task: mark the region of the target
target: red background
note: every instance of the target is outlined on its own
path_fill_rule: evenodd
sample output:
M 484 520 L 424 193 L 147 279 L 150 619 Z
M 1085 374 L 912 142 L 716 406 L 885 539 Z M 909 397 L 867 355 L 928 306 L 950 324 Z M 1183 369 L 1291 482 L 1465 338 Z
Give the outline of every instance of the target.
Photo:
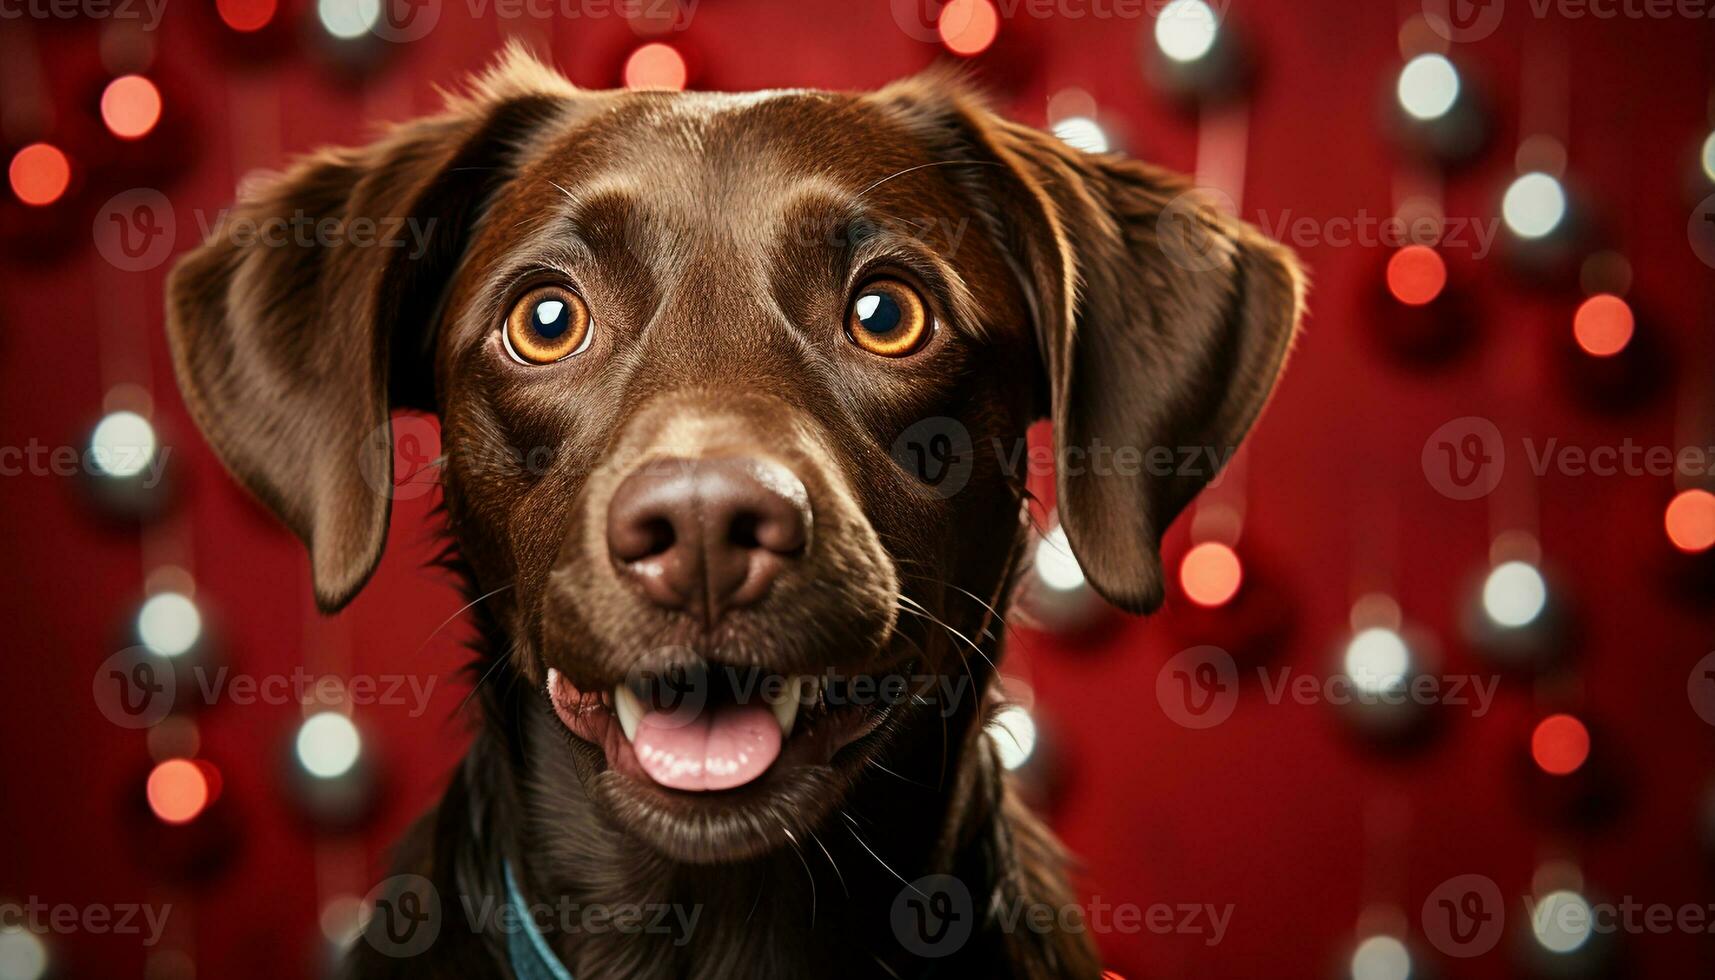
M 1218 946 L 1197 935 L 1101 935 L 1103 953 L 1126 976 L 1329 976 L 1370 926 L 1396 926 L 1444 976 L 1510 976 L 1525 927 L 1519 904 L 1539 860 L 1574 858 L 1596 895 L 1676 906 L 1711 902 L 1701 816 L 1715 742 L 1686 699 L 1688 671 L 1713 645 L 1708 603 L 1673 597 L 1660 518 L 1673 482 L 1657 477 L 1533 476 L 1520 443 L 1714 445 L 1708 270 L 1687 245 L 1688 198 L 1685 175 L 1708 125 L 1712 33 L 1708 21 L 1539 17 L 1516 1 L 1493 37 L 1457 47 L 1457 61 L 1494 107 L 1496 142 L 1475 167 L 1447 178 L 1446 212 L 1492 219 L 1522 133 L 1544 127 L 1566 141 L 1570 176 L 1636 272 L 1630 298 L 1674 353 L 1645 407 L 1616 417 L 1583 408 L 1564 365 L 1577 288 L 1531 288 L 1498 257 L 1450 253 L 1453 279 L 1473 296 L 1479 340 L 1457 360 L 1431 371 L 1388 361 L 1375 339 L 1395 312 L 1376 298 L 1385 248 L 1301 246 L 1314 280 L 1307 328 L 1284 382 L 1246 455 L 1244 541 L 1253 593 L 1277 593 L 1297 622 L 1269 662 L 1319 676 L 1335 672 L 1353 598 L 1383 589 L 1438 640 L 1446 671 L 1488 674 L 1459 633 L 1459 618 L 1497 531 L 1532 528 L 1581 618 L 1582 657 L 1549 680 L 1507 679 L 1487 716 L 1449 707 L 1436 739 L 1414 754 L 1384 753 L 1356 738 L 1329 705 L 1270 704 L 1252 683 L 1228 723 L 1199 732 L 1174 724 L 1154 698 L 1157 671 L 1176 650 L 1224 635 L 1176 607 L 1151 620 L 1108 622 L 1080 639 L 1024 632 L 1010 652 L 1034 686 L 1059 777 L 1053 821 L 1083 862 L 1082 890 L 1107 902 L 1233 905 L 1232 923 Z M 428 559 L 428 498 L 400 503 L 382 569 L 348 611 L 326 622 L 313 615 L 302 549 L 232 485 L 191 426 L 172 382 L 161 326 L 161 269 L 127 274 L 104 263 L 83 234 L 97 204 L 128 186 L 158 186 L 176 206 L 176 251 L 188 247 L 245 173 L 324 143 L 362 142 L 375 124 L 433 110 L 436 91 L 488 61 L 510 31 L 537 41 L 579 85 L 611 87 L 636 36 L 622 20 L 473 22 L 464 3 L 445 2 L 440 25 L 422 41 L 390 46 L 359 76 L 330 68 L 304 10 L 282 11 L 292 28 L 260 54 L 235 45 L 208 8 L 169 5 L 150 72 L 166 93 L 174 141 L 120 152 L 91 115 L 103 74 L 99 24 L 5 20 L 5 91 L 45 85 L 52 120 L 33 135 L 8 119 L 7 146 L 52 134 L 106 170 L 82 168 L 66 240 L 9 244 L 0 309 L 0 434 L 5 444 L 81 445 L 110 384 L 130 380 L 150 389 L 179 483 L 172 512 L 140 533 L 95 516 L 71 479 L 27 475 L 0 479 L 0 620 L 11 626 L 0 734 L 0 894 L 55 903 L 172 902 L 165 948 L 189 954 L 201 976 L 301 977 L 320 971 L 319 903 L 379 879 L 388 845 L 436 794 L 462 745 L 462 624 L 430 633 L 462 603 Z M 241 830 L 240 850 L 208 885 L 175 886 L 157 870 L 126 809 L 150 763 L 145 735 L 107 723 L 90 697 L 92 672 L 117 647 L 150 569 L 165 562 L 190 568 L 226 663 L 246 675 L 309 669 L 439 678 L 426 714 L 376 706 L 356 712 L 387 791 L 379 815 L 354 836 L 318 835 L 291 814 L 283 773 L 298 706 L 217 706 L 199 715 L 202 751 L 225 775 L 221 805 Z M 1260 70 L 1250 107 L 1242 213 L 1322 219 L 1390 214 L 1407 160 L 1385 126 L 1409 4 L 1235 0 L 1228 19 L 1251 42 Z M 874 87 L 942 56 L 897 28 L 886 4 L 703 0 L 679 42 L 691 53 L 696 88 Z M 1003 22 L 1000 45 L 977 60 L 1014 116 L 1042 125 L 1048 94 L 1072 84 L 1091 92 L 1107 130 L 1130 152 L 1183 171 L 1197 167 L 1198 122 L 1151 88 L 1140 59 L 1153 21 L 1017 17 Z M 1625 779 L 1618 812 L 1603 824 L 1571 825 L 1523 761 L 1533 719 L 1564 707 L 1581 712 Z M 1477 961 L 1442 960 L 1423 940 L 1417 910 L 1440 881 L 1469 871 L 1493 877 L 1509 900 L 1507 941 Z M 1438 425 L 1472 414 L 1494 420 L 1514 455 L 1498 493 L 1472 503 L 1446 499 L 1424 478 L 1419 452 Z M 141 975 L 146 953 L 135 937 L 51 936 L 54 959 L 69 976 Z M 1707 935 L 1624 936 L 1626 974 L 1683 977 L 1715 960 Z M 157 172 L 153 164 L 183 154 L 183 169 Z

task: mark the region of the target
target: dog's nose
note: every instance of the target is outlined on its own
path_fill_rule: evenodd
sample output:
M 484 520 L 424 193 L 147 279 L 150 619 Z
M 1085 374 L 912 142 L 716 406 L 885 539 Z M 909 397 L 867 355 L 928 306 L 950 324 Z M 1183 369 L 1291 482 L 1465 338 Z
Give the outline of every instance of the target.
M 810 533 L 811 515 L 806 488 L 794 473 L 776 462 L 752 457 L 721 457 L 697 459 L 665 459 L 645 464 L 622 480 L 609 504 L 606 541 L 617 569 L 637 583 L 651 601 L 666 608 L 687 610 L 712 625 L 726 610 L 760 601 L 784 567 L 804 552 Z

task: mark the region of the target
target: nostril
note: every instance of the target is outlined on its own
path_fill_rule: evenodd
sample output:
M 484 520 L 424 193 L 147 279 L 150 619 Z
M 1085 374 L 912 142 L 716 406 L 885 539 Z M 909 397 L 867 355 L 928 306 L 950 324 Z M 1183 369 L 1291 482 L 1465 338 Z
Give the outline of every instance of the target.
M 646 559 L 666 553 L 675 545 L 677 536 L 672 522 L 666 517 L 657 516 L 644 519 L 639 526 L 639 547 L 633 561 Z
M 763 547 L 758 535 L 758 529 L 761 522 L 757 514 L 741 512 L 734 517 L 728 529 L 727 541 L 732 546 L 746 550 L 758 549 Z

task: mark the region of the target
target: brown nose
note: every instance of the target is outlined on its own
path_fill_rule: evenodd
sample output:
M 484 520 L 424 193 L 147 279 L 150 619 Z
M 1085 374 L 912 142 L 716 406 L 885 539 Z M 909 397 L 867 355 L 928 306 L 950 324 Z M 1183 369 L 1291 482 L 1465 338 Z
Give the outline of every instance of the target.
M 622 574 L 633 580 L 653 603 L 668 608 L 686 610 L 711 625 L 727 610 L 760 601 L 785 566 L 804 552 L 812 523 L 807 492 L 798 477 L 779 463 L 752 457 L 715 458 L 658 460 L 641 466 L 622 481 L 608 506 L 607 539 L 611 557 Z

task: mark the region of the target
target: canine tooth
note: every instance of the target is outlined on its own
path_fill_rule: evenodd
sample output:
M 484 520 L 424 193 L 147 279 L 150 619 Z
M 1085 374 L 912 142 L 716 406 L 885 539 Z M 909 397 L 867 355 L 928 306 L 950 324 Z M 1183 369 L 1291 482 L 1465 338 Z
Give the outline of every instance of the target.
M 787 682 L 777 697 L 767 698 L 775 716 L 782 729 L 782 738 L 790 737 L 792 733 L 802 702 L 808 684 L 813 683 L 809 677 L 793 676 Z
M 622 728 L 623 733 L 628 742 L 634 739 L 638 724 L 644 713 L 643 705 L 637 695 L 623 683 L 613 688 L 613 706 Z

